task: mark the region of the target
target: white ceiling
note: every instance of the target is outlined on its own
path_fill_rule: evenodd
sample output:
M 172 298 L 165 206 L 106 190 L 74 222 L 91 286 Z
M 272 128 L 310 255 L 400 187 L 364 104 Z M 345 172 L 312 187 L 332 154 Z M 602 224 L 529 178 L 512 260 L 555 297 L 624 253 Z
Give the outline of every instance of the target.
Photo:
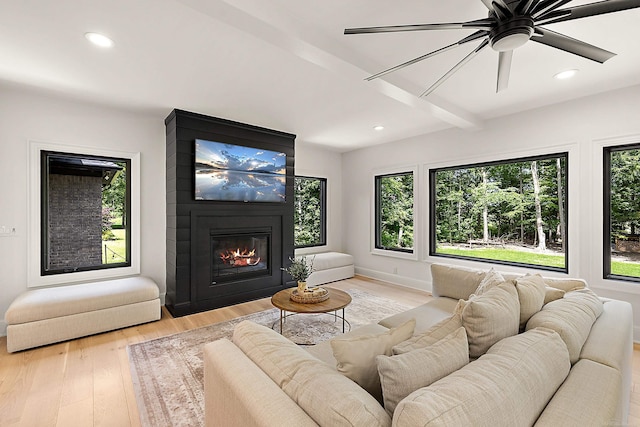
M 481 129 L 484 120 L 609 90 L 640 84 L 640 8 L 616 13 L 549 25 L 549 28 L 619 54 L 603 65 L 530 41 L 514 53 L 509 90 L 495 94 L 498 53 L 487 48 L 427 98 L 416 97 L 475 47 L 474 42 L 368 83 L 364 77 L 457 41 L 474 30 L 431 31 L 344 36 L 343 29 L 351 27 L 461 21 L 484 18 L 488 12 L 480 0 L 405 0 L 393 3 L 387 0 L 55 0 L 1 0 L 0 5 L 0 81 L 7 85 L 29 86 L 95 102 L 149 111 L 164 118 L 174 107 L 298 134 L 297 142 L 319 144 L 341 152 L 452 127 Z M 115 40 L 115 46 L 109 50 L 93 47 L 84 38 L 85 31 L 101 32 Z M 553 80 L 552 75 L 567 68 L 579 68 L 578 76 L 568 81 Z M 568 7 L 592 2 L 575 0 Z M 374 125 L 384 125 L 386 130 L 375 132 Z

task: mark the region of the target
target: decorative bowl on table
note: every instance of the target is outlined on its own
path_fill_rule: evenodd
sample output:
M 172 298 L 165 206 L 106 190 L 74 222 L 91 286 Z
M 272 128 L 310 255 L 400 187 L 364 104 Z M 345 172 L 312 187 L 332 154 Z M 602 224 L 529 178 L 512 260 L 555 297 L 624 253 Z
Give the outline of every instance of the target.
M 320 287 L 312 287 L 300 292 L 297 288 L 293 289 L 290 295 L 290 299 L 295 302 L 302 303 L 318 303 L 327 300 L 329 297 L 329 293 L 327 289 Z

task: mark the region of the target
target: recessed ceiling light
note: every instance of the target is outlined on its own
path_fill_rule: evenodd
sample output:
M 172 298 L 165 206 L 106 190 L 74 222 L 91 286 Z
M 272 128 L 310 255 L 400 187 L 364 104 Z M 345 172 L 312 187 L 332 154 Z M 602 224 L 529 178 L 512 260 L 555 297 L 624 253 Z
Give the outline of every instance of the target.
M 87 32 L 84 37 L 92 43 L 98 46 L 108 48 L 108 47 L 112 47 L 114 43 L 111 39 L 101 34 L 92 32 Z
M 373 129 L 376 131 L 381 131 L 385 129 L 384 126 L 380 125 L 376 125 L 378 126 L 374 126 Z
M 577 74 L 578 70 L 576 69 L 569 69 L 571 70 L 566 70 L 558 73 L 554 75 L 554 78 L 560 80 L 568 79 L 573 77 Z

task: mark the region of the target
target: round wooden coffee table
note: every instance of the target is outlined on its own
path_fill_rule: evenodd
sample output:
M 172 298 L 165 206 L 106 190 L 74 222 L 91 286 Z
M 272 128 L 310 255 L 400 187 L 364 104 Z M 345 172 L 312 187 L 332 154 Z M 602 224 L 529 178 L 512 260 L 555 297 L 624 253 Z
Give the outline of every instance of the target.
M 351 326 L 349 322 L 345 319 L 344 309 L 352 300 L 351 296 L 346 292 L 337 289 L 325 287 L 329 293 L 329 298 L 324 301 L 316 303 L 298 303 L 290 299 L 291 292 L 296 288 L 285 289 L 276 293 L 271 299 L 272 304 L 280 310 L 280 333 L 282 334 L 283 328 L 283 324 L 287 317 L 297 314 L 311 314 L 328 313 L 333 312 L 335 320 L 342 318 L 342 331 L 345 332 L 345 324 Z M 338 315 L 338 310 L 342 310 L 342 316 Z

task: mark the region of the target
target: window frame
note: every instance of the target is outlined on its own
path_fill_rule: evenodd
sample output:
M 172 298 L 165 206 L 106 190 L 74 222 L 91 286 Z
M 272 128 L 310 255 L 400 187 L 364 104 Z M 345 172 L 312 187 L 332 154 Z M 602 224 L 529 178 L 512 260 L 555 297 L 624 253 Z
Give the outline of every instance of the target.
M 318 247 L 327 245 L 327 177 L 321 177 L 302 175 L 295 175 L 293 180 L 300 179 L 305 179 L 316 180 L 320 182 L 320 220 L 321 224 L 320 237 L 320 242 L 316 244 L 297 245 L 295 239 L 295 229 L 294 232 L 294 243 L 295 249 L 301 249 Z M 294 207 L 296 198 L 295 189 L 294 191 Z M 295 182 L 294 184 L 294 190 L 295 188 Z
M 41 160 L 41 185 L 40 190 L 41 204 L 41 246 L 40 244 L 41 275 L 44 276 L 114 268 L 128 267 L 131 266 L 131 215 L 129 207 L 131 206 L 131 159 L 67 153 L 45 150 L 40 151 Z M 53 157 L 60 157 L 82 159 L 87 159 L 122 163 L 126 163 L 126 182 L 125 205 L 126 209 L 125 213 L 126 247 L 126 258 L 124 262 L 107 264 L 103 264 L 92 266 L 61 269 L 47 269 L 47 259 L 49 255 L 49 248 L 48 244 L 49 238 L 49 207 L 47 202 L 49 198 L 49 160 Z
M 636 283 L 640 283 L 640 277 L 627 276 L 611 273 L 611 178 L 611 154 L 615 152 L 633 150 L 640 150 L 640 142 L 634 142 L 621 145 L 614 145 L 604 146 L 602 151 L 603 159 L 603 228 L 602 277 L 606 280 L 613 280 Z
M 569 158 L 570 150 L 545 154 L 535 154 L 522 157 L 508 158 L 497 160 L 490 160 L 459 165 L 450 165 L 439 167 L 432 167 L 428 168 L 429 206 L 428 233 L 428 255 L 432 257 L 495 264 L 529 269 L 533 268 L 541 270 L 565 273 L 569 273 L 570 245 L 569 232 L 570 228 L 569 213 L 570 208 L 569 191 L 570 173 Z M 554 267 L 535 264 L 531 264 L 457 255 L 437 253 L 436 224 L 436 185 L 435 174 L 440 171 L 474 168 L 532 161 L 554 159 L 562 156 L 565 160 L 564 187 L 564 201 L 565 239 L 564 267 Z
M 100 148 L 34 141 L 29 141 L 28 209 L 29 215 L 27 234 L 28 267 L 27 274 L 27 287 L 36 287 L 68 284 L 136 275 L 140 275 L 140 153 L 119 151 Z M 42 175 L 42 151 L 89 157 L 117 158 L 130 161 L 129 187 L 130 197 L 129 213 L 130 217 L 129 225 L 130 265 L 106 268 L 93 269 L 84 271 L 66 272 L 58 274 L 42 274 L 42 199 L 41 191 Z
M 371 254 L 413 260 L 419 260 L 419 224 L 418 220 L 419 208 L 418 201 L 419 179 L 418 166 L 410 166 L 408 167 L 400 167 L 374 171 L 372 175 L 373 190 L 372 193 L 372 201 Z M 380 223 L 381 219 L 379 210 L 380 190 L 378 183 L 380 179 L 387 177 L 400 176 L 409 174 L 413 176 L 413 213 L 412 217 L 413 227 L 413 249 L 384 247 L 379 244 L 380 234 Z

